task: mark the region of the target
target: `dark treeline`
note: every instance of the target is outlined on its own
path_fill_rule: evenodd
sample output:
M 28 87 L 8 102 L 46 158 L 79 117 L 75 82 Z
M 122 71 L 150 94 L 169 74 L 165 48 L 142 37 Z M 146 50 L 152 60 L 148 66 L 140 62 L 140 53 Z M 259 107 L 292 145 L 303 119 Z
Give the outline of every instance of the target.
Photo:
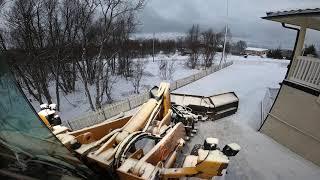
M 294 51 L 290 50 L 281 49 L 281 47 L 277 47 L 279 48 L 269 50 L 267 54 L 268 59 L 269 58 L 280 59 L 287 59 L 292 60 L 293 56 L 293 52 Z M 305 45 L 305 48 L 303 50 L 303 56 L 308 56 L 315 57 L 315 58 L 319 57 L 318 52 L 317 54 L 317 49 L 316 49 L 314 44 L 310 44 L 312 45 Z
M 209 67 L 213 64 L 214 58 L 217 52 L 222 52 L 224 43 L 225 30 L 217 32 L 210 28 L 209 29 L 201 30 L 199 25 L 195 24 L 188 30 L 185 37 L 181 37 L 174 40 L 169 40 L 149 39 L 140 39 L 132 41 L 136 44 L 134 47 L 140 46 L 140 51 L 143 55 L 153 55 L 153 42 L 154 44 L 154 53 L 156 54 L 160 52 L 167 54 L 178 52 L 183 55 L 189 55 L 189 60 L 187 63 L 188 66 L 193 69 L 200 66 L 206 68 L 204 67 Z M 227 54 L 231 53 L 237 55 L 242 54 L 247 47 L 247 43 L 241 40 L 234 43 L 231 41 L 232 37 L 230 29 L 227 29 L 228 33 L 227 32 L 226 46 L 225 50 Z M 135 50 L 139 51 L 139 49 Z
M 40 103 L 46 102 L 51 103 L 56 101 L 59 106 L 60 98 L 60 90 L 67 94 L 75 91 L 75 84 L 77 80 L 81 81 L 84 87 L 91 109 L 95 110 L 101 107 L 104 98 L 111 99 L 112 80 L 110 74 L 120 74 L 126 76 L 130 76 L 130 68 L 132 61 L 130 61 L 136 54 L 127 51 L 131 45 L 129 37 L 135 30 L 137 23 L 135 16 L 137 12 L 144 6 L 144 0 L 16 0 L 6 3 L 1 1 L 1 8 L 5 26 L 0 30 L 1 49 L 10 61 L 10 64 L 19 82 L 26 91 L 35 99 Z M 50 82 L 54 82 L 56 89 L 56 95 L 57 99 L 53 100 L 49 91 Z M 88 90 L 91 85 L 95 85 L 95 92 Z
M 193 25 L 188 31 L 185 38 L 180 38 L 176 40 L 130 39 L 131 34 L 136 32 L 138 21 L 135 16 L 144 6 L 145 0 L 18 0 L 10 1 L 0 0 L 0 11 L 4 26 L 0 27 L 0 50 L 6 57 L 19 83 L 30 96 L 41 104 L 56 102 L 59 109 L 61 93 L 66 94 L 75 92 L 76 83 L 80 82 L 83 87 L 91 109 L 96 110 L 100 108 L 104 102 L 112 102 L 111 93 L 116 76 L 123 76 L 132 82 L 136 93 L 139 93 L 139 88 L 144 66 L 142 62 L 132 60 L 161 52 L 168 54 L 178 51 L 190 57 L 187 64 L 191 69 L 199 66 L 210 67 L 213 63 L 216 52 L 220 51 L 223 43 L 224 32 L 215 32 L 211 29 L 201 31 L 199 25 Z M 160 62 L 159 69 L 169 71 L 160 73 L 166 78 L 171 78 L 173 70 L 166 62 Z M 238 44 L 230 44 L 231 33 L 229 33 L 226 51 L 230 52 Z M 54 86 L 55 100 L 50 91 Z

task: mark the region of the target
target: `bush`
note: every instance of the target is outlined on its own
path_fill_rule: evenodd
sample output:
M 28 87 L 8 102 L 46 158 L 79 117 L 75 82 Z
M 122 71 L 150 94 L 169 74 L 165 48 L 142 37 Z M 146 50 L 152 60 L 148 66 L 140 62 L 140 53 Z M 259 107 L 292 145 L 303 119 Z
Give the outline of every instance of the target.
M 270 50 L 268 51 L 267 56 L 268 58 L 279 59 L 283 59 L 283 57 L 281 49 L 277 48 L 278 49 Z
M 312 43 L 312 45 L 308 46 L 304 49 L 304 55 L 313 55 L 314 57 L 318 57 L 318 55 L 315 47 Z

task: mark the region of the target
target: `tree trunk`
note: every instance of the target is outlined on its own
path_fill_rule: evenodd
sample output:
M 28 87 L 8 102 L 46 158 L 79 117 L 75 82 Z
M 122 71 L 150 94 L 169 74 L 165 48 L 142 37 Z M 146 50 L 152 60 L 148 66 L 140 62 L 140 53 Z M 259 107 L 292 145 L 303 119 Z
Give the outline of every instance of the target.
M 59 86 L 59 74 L 57 71 L 56 75 L 56 79 L 55 77 L 56 81 L 56 88 L 55 86 L 56 90 L 56 99 L 57 109 L 59 112 L 60 108 L 60 101 Z
M 86 83 L 88 82 L 84 83 L 85 91 L 89 101 L 90 107 L 92 111 L 95 111 L 95 108 L 94 108 L 90 93 L 89 89 L 88 88 L 88 83 Z

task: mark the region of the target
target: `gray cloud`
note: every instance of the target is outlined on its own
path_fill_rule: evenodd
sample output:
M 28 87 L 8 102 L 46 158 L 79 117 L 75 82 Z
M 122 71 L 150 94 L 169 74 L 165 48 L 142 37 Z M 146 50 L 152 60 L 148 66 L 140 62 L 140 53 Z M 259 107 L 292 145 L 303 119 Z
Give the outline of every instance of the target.
M 199 24 L 201 28 L 212 28 L 217 31 L 222 29 L 225 23 L 228 22 L 232 31 L 233 37 L 246 40 L 252 44 L 263 47 L 275 47 L 280 45 L 285 48 L 291 48 L 295 38 L 295 32 L 282 28 L 280 23 L 277 23 L 261 19 L 267 11 L 289 10 L 287 9 L 313 8 L 320 7 L 320 0 L 229 0 L 229 18 L 226 17 L 226 0 L 149 0 L 145 8 L 139 16 L 139 18 L 142 24 L 139 28 L 140 32 L 144 33 L 159 32 L 186 32 L 189 27 L 193 24 Z M 320 37 L 320 32 L 312 32 L 308 34 L 307 38 L 310 43 L 319 43 Z

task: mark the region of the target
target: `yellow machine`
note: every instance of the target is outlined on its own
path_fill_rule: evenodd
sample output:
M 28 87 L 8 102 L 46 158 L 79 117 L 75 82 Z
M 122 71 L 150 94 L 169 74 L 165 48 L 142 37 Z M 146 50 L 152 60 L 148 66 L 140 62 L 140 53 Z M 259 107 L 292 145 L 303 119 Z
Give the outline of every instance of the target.
M 53 126 L 56 126 L 61 124 L 61 120 L 58 114 L 57 113 L 56 108 L 56 104 L 49 104 L 51 105 L 45 104 L 41 104 L 40 106 L 41 110 L 38 114 L 40 118 L 49 129 L 52 129 Z
M 159 177 L 162 179 L 188 177 L 211 178 L 215 176 L 221 176 L 227 167 L 229 162 L 229 157 L 236 155 L 240 148 L 237 144 L 232 144 L 226 145 L 221 151 L 217 146 L 219 141 L 214 138 L 207 138 L 203 145 L 197 146 L 192 155 L 186 156 L 182 167 L 175 167 L 175 163 L 178 156 L 183 156 L 180 152 L 184 145 L 187 138 L 186 133 L 190 127 L 172 118 L 173 112 L 171 108 L 169 85 L 168 83 L 161 83 L 158 89 L 147 102 L 132 116 L 106 121 L 102 123 L 76 131 L 71 131 L 67 128 L 62 126 L 52 126 L 53 132 L 67 148 L 76 153 L 77 156 L 86 162 L 89 167 L 93 167 L 100 171 L 105 171 L 109 172 L 120 179 L 154 179 Z M 189 114 L 186 118 L 190 118 Z

